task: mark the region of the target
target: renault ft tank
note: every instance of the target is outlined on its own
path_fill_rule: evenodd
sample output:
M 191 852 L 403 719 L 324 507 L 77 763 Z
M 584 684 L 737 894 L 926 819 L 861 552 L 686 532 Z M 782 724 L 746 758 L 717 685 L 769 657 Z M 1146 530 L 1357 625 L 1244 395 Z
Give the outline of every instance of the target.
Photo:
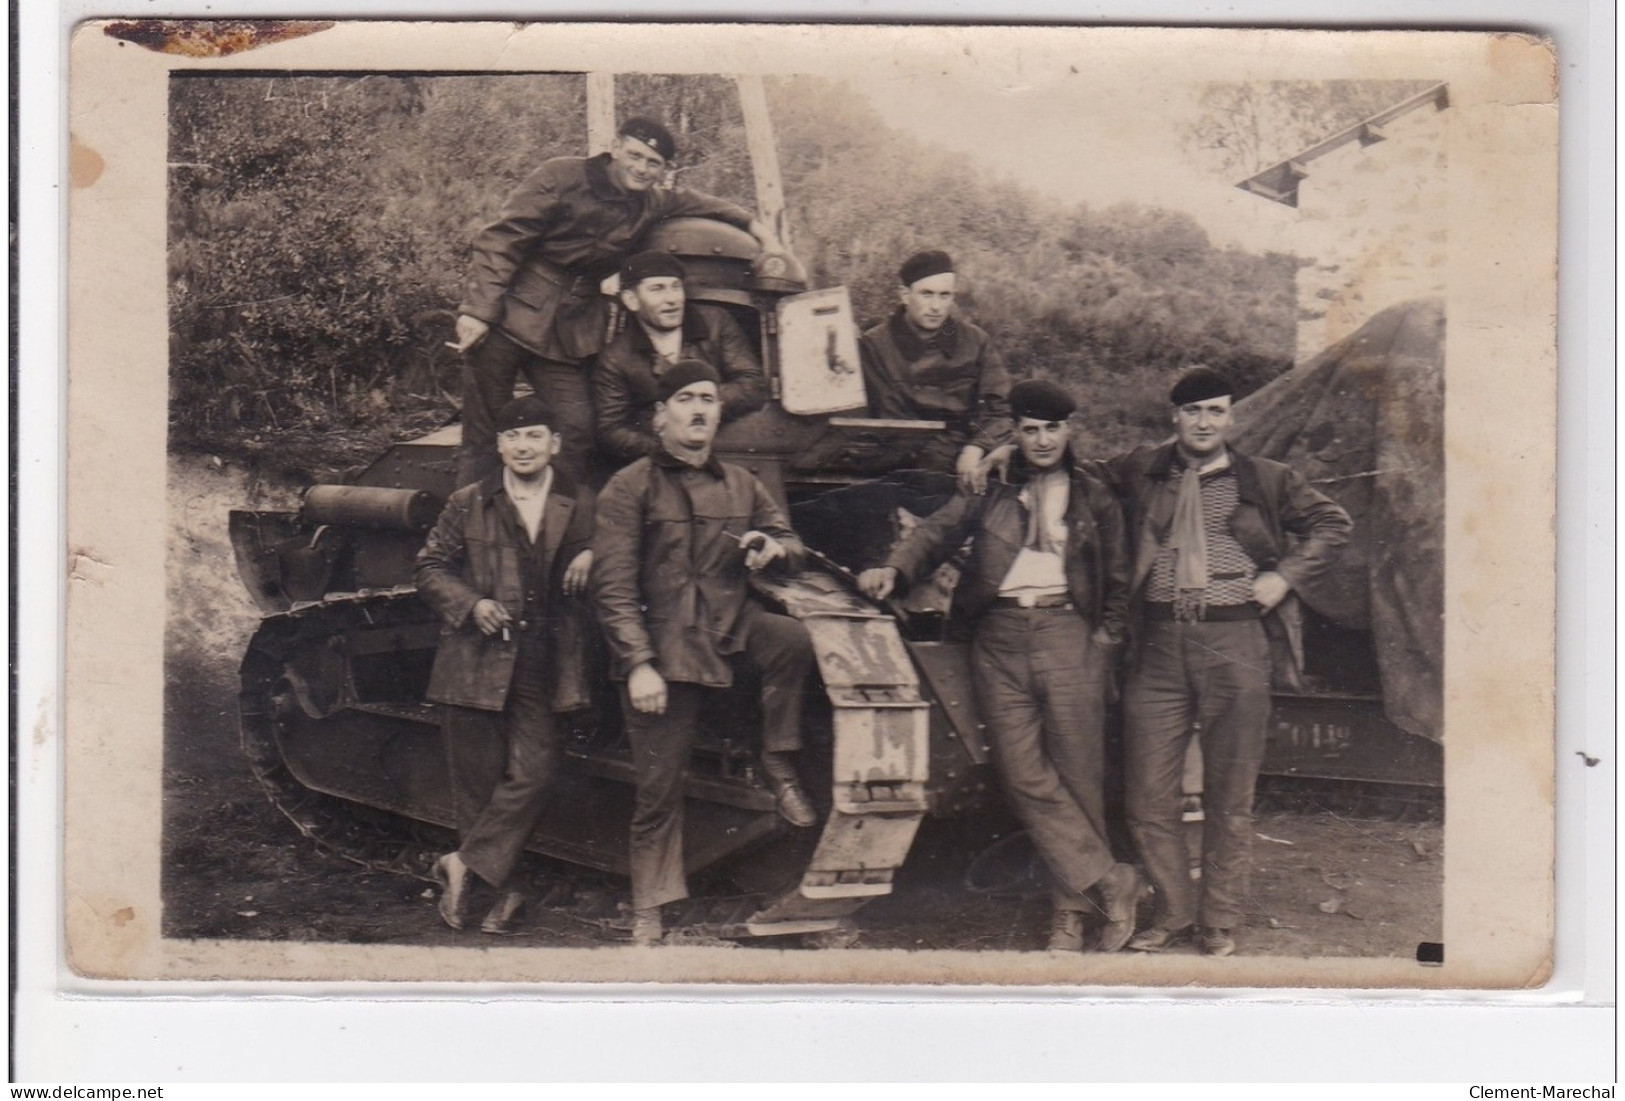
M 687 792 L 685 847 L 690 874 L 767 847 L 753 881 L 789 880 L 777 893 L 731 901 L 727 914 L 696 904 L 677 922 L 731 936 L 830 931 L 871 897 L 887 893 L 924 815 L 964 813 L 993 791 L 986 747 L 970 704 L 963 646 L 903 634 L 899 619 L 858 594 L 851 571 L 885 548 L 898 506 L 927 513 L 952 491 L 948 476 L 921 472 L 876 483 L 946 425 L 867 418 L 850 304 L 843 288 L 807 292 L 799 263 L 785 255 L 757 258 L 754 238 L 722 223 L 687 218 L 664 223 L 645 244 L 683 258 L 689 300 L 726 308 L 756 342 L 772 398 L 764 408 L 726 424 L 714 452 L 753 471 L 782 500 L 813 552 L 813 566 L 797 577 L 755 579 L 759 597 L 805 623 L 815 645 L 822 693 L 808 704 L 811 730 L 828 732 L 809 753 L 827 782 L 815 783 L 825 812 L 815 844 L 764 846 L 789 832 L 755 763 L 756 716 L 747 691 L 729 694 L 695 752 Z M 439 726 L 425 693 L 440 627 L 412 584 L 415 555 L 453 488 L 460 428 L 454 424 L 393 447 L 345 483 L 311 485 L 296 512 L 233 511 L 231 533 L 241 575 L 265 615 L 241 666 L 240 723 L 245 749 L 276 804 L 308 834 L 344 852 L 421 874 L 405 845 L 395 854 L 372 851 L 339 802 L 445 827 L 454 826 Z M 590 714 L 577 715 L 562 778 L 528 847 L 541 854 L 624 875 L 634 771 L 612 695 Z
M 851 303 L 844 288 L 809 290 L 802 266 L 790 255 L 759 256 L 753 237 L 707 219 L 663 222 L 643 244 L 683 258 L 688 299 L 725 308 L 755 342 L 771 394 L 764 408 L 724 424 L 714 451 L 755 473 L 783 503 L 814 554 L 811 568 L 796 577 L 753 580 L 760 598 L 806 623 L 816 651 L 821 690 L 807 702 L 811 730 L 824 732 L 804 754 L 803 768 L 823 812 L 818 831 L 790 831 L 755 766 L 756 715 L 747 690 L 726 694 L 694 752 L 687 789 L 685 854 L 691 875 L 731 865 L 734 881 L 762 887 L 713 905 L 696 901 L 673 924 L 723 937 L 787 934 L 836 935 L 866 901 L 889 892 L 924 817 L 963 815 L 996 799 L 987 746 L 970 694 L 966 645 L 944 639 L 945 590 L 881 608 L 858 594 L 852 572 L 878 562 L 909 519 L 933 512 L 954 490 L 948 474 L 909 469 L 921 448 L 948 426 L 939 421 L 884 420 L 868 417 Z M 273 801 L 305 834 L 351 858 L 428 878 L 425 848 L 369 817 L 453 827 L 440 730 L 425 693 L 440 627 L 412 584 L 415 555 L 453 488 L 461 428 L 454 424 L 392 447 L 344 483 L 310 486 L 296 511 L 234 511 L 229 523 L 239 572 L 264 616 L 241 664 L 240 716 L 243 746 Z M 1266 772 L 1319 783 L 1368 785 L 1373 778 L 1427 808 L 1436 806 L 1441 772 L 1437 748 L 1382 723 L 1380 698 L 1367 692 L 1279 696 Z M 634 774 L 614 695 L 606 688 L 597 708 L 575 716 L 564 770 L 528 846 L 537 853 L 624 876 Z M 769 130 L 760 86 L 740 78 L 761 214 L 785 236 L 782 198 Z M 1340 639 L 1363 652 L 1370 638 Z

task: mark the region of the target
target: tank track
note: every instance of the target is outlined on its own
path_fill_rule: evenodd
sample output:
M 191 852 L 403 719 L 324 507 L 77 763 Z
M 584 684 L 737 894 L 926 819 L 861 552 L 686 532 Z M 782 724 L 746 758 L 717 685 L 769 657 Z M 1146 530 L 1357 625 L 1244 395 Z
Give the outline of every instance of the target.
M 872 898 L 888 893 L 928 807 L 925 788 L 929 777 L 928 706 L 894 620 L 877 612 L 832 575 L 807 574 L 757 585 L 765 595 L 808 626 L 834 714 L 833 806 L 806 868 L 791 886 L 771 898 L 695 899 L 673 922 L 696 936 L 738 937 L 797 933 L 837 944 L 854 938 L 848 917 Z M 316 714 L 340 702 L 316 700 L 288 665 L 291 657 L 312 652 L 360 621 L 374 624 L 421 613 L 414 586 L 331 594 L 266 618 L 250 642 L 240 670 L 239 727 L 242 746 L 256 777 L 274 807 L 320 850 L 369 870 L 432 882 L 433 859 L 454 843 L 452 832 L 306 788 L 287 766 L 278 743 L 278 723 L 299 709 Z M 538 901 L 544 907 L 570 910 L 577 918 L 613 931 L 621 924 L 620 915 L 595 903 L 575 910 L 567 883 Z
M 384 609 L 403 599 L 417 600 L 415 587 L 405 586 L 393 589 L 331 594 L 321 600 L 296 605 L 288 611 L 266 619 L 251 640 L 240 669 L 239 728 L 241 745 L 254 774 L 273 806 L 321 851 L 373 871 L 410 876 L 430 883 L 434 853 L 443 850 L 450 835 L 441 829 L 434 838 L 423 835 L 434 827 L 305 788 L 284 764 L 277 742 L 276 725 L 284 709 L 299 706 L 294 698 L 295 688 L 286 681 L 286 652 L 296 638 L 302 647 L 319 635 L 322 621 L 333 620 L 332 635 L 346 626 L 335 617 Z

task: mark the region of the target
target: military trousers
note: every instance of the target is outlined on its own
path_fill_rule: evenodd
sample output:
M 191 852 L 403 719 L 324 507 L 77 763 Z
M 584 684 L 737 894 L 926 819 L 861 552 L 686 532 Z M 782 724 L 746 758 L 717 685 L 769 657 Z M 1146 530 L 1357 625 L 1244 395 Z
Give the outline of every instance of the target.
M 463 371 L 462 444 L 459 455 L 458 486 L 472 483 L 502 468 L 495 446 L 495 416 L 513 396 L 516 379 L 522 375 L 535 394 L 549 406 L 558 422 L 548 426 L 561 436 L 561 451 L 553 462 L 579 485 L 587 485 L 588 459 L 597 426 L 590 390 L 588 364 L 549 360 L 533 353 L 493 328 L 486 337 L 466 354 Z
M 506 704 L 500 712 L 448 705 L 440 707 L 459 843 L 458 853 L 473 872 L 493 887 L 504 888 L 546 805 L 547 793 L 558 774 L 563 753 L 564 727 L 550 707 L 551 690 L 541 642 L 522 635 Z
M 987 728 L 994 764 L 1011 807 L 1026 828 L 1054 881 L 1054 907 L 1069 910 L 1098 909 L 1083 894 L 1116 863 L 1106 836 L 1104 805 L 1104 725 L 1107 655 L 1093 642 L 1088 624 L 1070 607 L 1031 609 L 995 605 L 978 622 L 971 652 L 972 677 L 980 714 Z
M 702 709 L 721 689 L 683 682 L 668 682 L 665 714 L 648 714 L 634 710 L 622 684 L 622 703 L 638 787 L 630 833 L 630 867 L 634 908 L 649 908 L 688 897 L 683 852 L 684 788 Z M 801 747 L 801 712 L 813 661 L 812 644 L 802 623 L 747 604 L 736 632 L 743 649 L 737 659 L 754 667 L 760 675 L 763 722 L 762 746 L 765 751 L 794 751 Z
M 1243 923 L 1251 869 L 1252 811 L 1256 781 L 1263 759 L 1271 704 L 1269 688 L 1270 664 L 1267 638 L 1259 619 L 1207 622 L 1146 621 L 1137 661 L 1124 690 L 1125 802 L 1130 833 L 1159 898 L 1159 923 L 1172 929 L 1196 923 L 1228 929 Z M 1182 817 L 1182 777 L 1190 733 L 1200 723 L 1204 813 L 1200 889 L 1190 877 L 1190 859 Z

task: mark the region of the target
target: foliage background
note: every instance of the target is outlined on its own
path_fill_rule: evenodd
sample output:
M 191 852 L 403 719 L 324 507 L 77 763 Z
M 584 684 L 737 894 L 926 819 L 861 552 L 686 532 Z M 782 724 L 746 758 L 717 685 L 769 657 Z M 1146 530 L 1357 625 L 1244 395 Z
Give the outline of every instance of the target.
M 364 449 L 447 420 L 455 410 L 457 361 L 445 348 L 472 235 L 516 182 L 545 157 L 585 152 L 585 80 L 578 75 L 176 75 L 170 88 L 169 231 L 172 449 L 236 454 L 297 444 Z M 1016 372 L 1056 378 L 1079 394 L 1085 426 L 1100 450 L 1140 442 L 1163 425 L 1161 397 L 1169 372 L 1196 361 L 1226 369 L 1250 391 L 1292 365 L 1297 258 L 1215 247 L 1192 217 L 1138 206 L 1067 206 L 885 126 L 864 98 L 842 85 L 793 76 L 768 82 L 794 245 L 817 286 L 846 284 L 866 325 L 892 309 L 897 262 L 918 247 L 947 247 L 966 273 L 962 307 L 995 334 Z M 737 97 L 728 78 L 642 75 L 617 79 L 618 114 L 649 113 L 671 120 L 683 144 L 677 180 L 755 206 Z M 1365 114 L 1369 89 L 1269 97 L 1244 86 L 1215 86 L 1208 114 L 1184 138 L 1194 160 L 1235 177 L 1237 146 L 1257 151 L 1259 127 L 1323 132 Z M 1265 106 L 1245 117 L 1236 97 Z M 1271 122 L 1268 104 L 1293 113 Z

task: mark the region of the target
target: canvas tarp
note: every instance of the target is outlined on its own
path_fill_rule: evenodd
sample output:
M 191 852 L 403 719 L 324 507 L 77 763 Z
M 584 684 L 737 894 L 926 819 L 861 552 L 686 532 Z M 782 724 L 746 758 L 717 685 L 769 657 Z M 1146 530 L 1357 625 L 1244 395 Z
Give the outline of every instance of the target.
M 1340 626 L 1372 632 L 1386 715 L 1400 729 L 1438 741 L 1442 736 L 1444 458 L 1443 427 L 1444 308 L 1440 300 L 1423 298 L 1384 309 L 1354 333 L 1238 403 L 1234 442 L 1243 452 L 1287 462 L 1349 511 L 1356 527 L 1340 567 L 1326 583 L 1300 594 L 1310 607 Z

